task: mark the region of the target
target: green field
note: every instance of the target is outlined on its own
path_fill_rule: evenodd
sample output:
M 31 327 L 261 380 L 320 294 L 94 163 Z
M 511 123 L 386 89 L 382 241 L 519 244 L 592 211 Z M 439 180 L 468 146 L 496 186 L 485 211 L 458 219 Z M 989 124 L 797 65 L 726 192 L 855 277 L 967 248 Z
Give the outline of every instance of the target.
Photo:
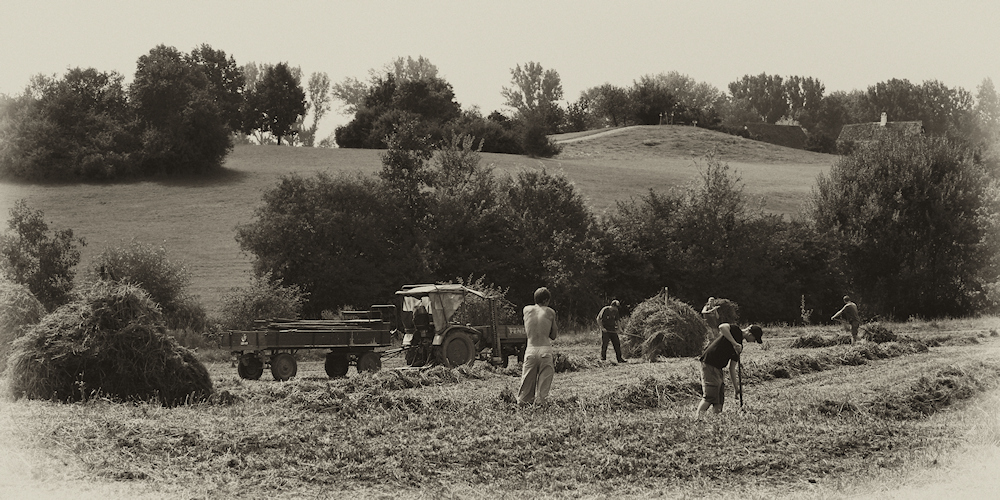
M 0 208 L 5 217 L 17 199 L 24 198 L 32 209 L 42 210 L 51 228 L 70 228 L 89 243 L 83 250 L 83 267 L 105 247 L 133 237 L 149 243 L 163 243 L 170 259 L 183 262 L 192 274 L 192 293 L 199 296 L 210 313 L 217 310 L 220 296 L 232 287 L 247 285 L 251 259 L 240 251 L 234 238 L 236 226 L 250 221 L 263 191 L 275 185 L 281 175 L 296 173 L 307 176 L 319 171 L 375 173 L 381 167 L 379 151 L 261 146 L 237 146 L 227 159 L 224 171 L 211 179 L 151 180 L 112 184 L 45 185 L 0 183 Z M 482 162 L 506 173 L 539 168 L 566 173 L 597 214 L 614 207 L 616 201 L 646 193 L 649 189 L 666 190 L 697 180 L 707 154 L 713 154 L 740 172 L 749 195 L 764 198 L 766 211 L 793 216 L 805 208 L 817 175 L 830 167 L 837 157 L 780 147 L 693 127 L 675 126 L 631 127 L 577 142 L 567 142 L 562 153 L 554 159 L 534 159 L 515 155 L 482 154 Z M 555 138 L 574 139 L 574 134 Z

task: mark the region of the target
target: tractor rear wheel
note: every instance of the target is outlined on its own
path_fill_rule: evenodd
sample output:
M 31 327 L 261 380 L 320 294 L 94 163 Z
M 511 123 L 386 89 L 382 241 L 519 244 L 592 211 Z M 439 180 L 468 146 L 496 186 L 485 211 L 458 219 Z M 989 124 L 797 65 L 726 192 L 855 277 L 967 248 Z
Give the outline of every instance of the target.
M 466 333 L 459 331 L 449 333 L 442 343 L 438 352 L 439 362 L 444 365 L 450 368 L 454 368 L 465 364 L 472 365 L 475 360 L 476 352 L 472 341 Z
M 272 358 L 271 363 L 271 371 L 275 380 L 280 381 L 286 381 L 295 376 L 297 372 L 297 363 L 294 356 L 288 353 L 279 353 Z
M 368 372 L 373 373 L 379 371 L 382 365 L 379 353 L 371 351 L 361 354 L 357 363 L 357 368 L 359 372 Z
M 249 380 L 259 380 L 263 373 L 264 369 L 263 363 L 255 354 L 245 354 L 240 356 L 237 363 L 237 370 L 240 377 Z
M 328 376 L 332 378 L 338 378 L 346 376 L 349 368 L 349 360 L 347 355 L 331 353 L 327 354 L 324 366 Z

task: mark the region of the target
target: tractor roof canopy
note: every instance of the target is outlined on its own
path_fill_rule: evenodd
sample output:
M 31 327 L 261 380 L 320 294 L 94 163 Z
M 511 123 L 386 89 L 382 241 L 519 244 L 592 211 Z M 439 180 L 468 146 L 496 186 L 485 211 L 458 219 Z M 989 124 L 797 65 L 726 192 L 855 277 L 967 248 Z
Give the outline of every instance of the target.
M 407 286 L 395 293 L 404 297 L 404 310 L 412 310 L 413 305 L 406 304 L 408 298 L 415 302 L 422 298 L 427 297 L 430 303 L 430 312 L 433 318 L 436 333 L 442 333 L 445 329 L 458 308 L 464 301 L 466 294 L 472 294 L 482 298 L 487 298 L 483 293 L 459 284 L 424 284 Z

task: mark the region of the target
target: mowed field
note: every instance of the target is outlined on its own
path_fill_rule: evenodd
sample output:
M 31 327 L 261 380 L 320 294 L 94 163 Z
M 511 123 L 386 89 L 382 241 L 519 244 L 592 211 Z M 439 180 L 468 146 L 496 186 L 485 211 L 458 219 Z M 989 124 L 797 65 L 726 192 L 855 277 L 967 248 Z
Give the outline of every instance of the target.
M 698 362 L 690 358 L 616 364 L 598 361 L 599 335 L 575 331 L 555 341 L 561 359 L 548 406 L 519 408 L 512 400 L 518 384 L 518 365 L 501 371 L 478 362 L 471 368 L 403 369 L 399 357 L 386 358 L 383 370 L 373 375 L 350 370 L 346 379 L 328 379 L 319 356 L 299 353 L 300 373 L 288 382 L 275 382 L 266 371 L 260 381 L 241 380 L 231 363 L 205 352 L 198 355 L 206 361 L 217 393 L 210 401 L 170 409 L 147 403 L 124 404 L 98 399 L 76 404 L 0 399 L 0 498 L 155 499 L 278 498 L 713 498 L 725 495 L 751 499 L 912 498 L 994 499 L 1000 485 L 1000 418 L 998 317 L 895 324 L 890 327 L 907 338 L 883 344 L 867 343 L 816 348 L 792 347 L 797 337 L 816 334 L 829 338 L 844 334 L 830 327 L 767 328 L 764 345 L 750 344 L 745 351 L 743 407 L 728 386 L 725 413 L 697 421 L 691 413 L 698 399 Z
M 43 185 L 0 182 L 0 210 L 5 220 L 17 199 L 25 199 L 31 209 L 42 210 L 52 229 L 71 229 L 88 243 L 82 250 L 81 269 L 106 247 L 131 238 L 164 246 L 170 259 L 183 262 L 192 275 L 191 292 L 199 297 L 210 313 L 217 311 L 220 298 L 228 289 L 248 284 L 251 258 L 241 252 L 234 238 L 236 225 L 249 223 L 264 191 L 275 185 L 281 176 L 294 173 L 308 177 L 318 172 L 375 174 L 381 167 L 380 151 L 262 146 L 237 146 L 226 160 L 224 171 L 210 178 L 150 180 L 110 184 Z M 553 159 L 534 159 L 517 155 L 482 154 L 482 163 L 492 165 L 499 172 L 513 174 L 527 168 L 566 173 L 598 215 L 614 208 L 616 202 L 645 194 L 649 189 L 666 190 L 697 181 L 710 153 L 739 172 L 750 196 L 763 200 L 766 211 L 793 216 L 806 208 L 817 174 L 828 170 L 838 157 L 780 147 L 693 127 L 675 126 L 645 126 L 610 130 L 582 138 L 580 133 L 553 137 L 564 142 L 564 151 Z

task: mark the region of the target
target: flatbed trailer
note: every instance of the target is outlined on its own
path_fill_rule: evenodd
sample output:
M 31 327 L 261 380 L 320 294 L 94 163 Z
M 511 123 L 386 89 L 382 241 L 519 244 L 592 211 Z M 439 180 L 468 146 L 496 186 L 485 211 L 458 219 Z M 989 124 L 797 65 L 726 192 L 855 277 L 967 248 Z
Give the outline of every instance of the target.
M 342 314 L 347 319 L 331 320 L 298 320 L 276 319 L 258 321 L 254 330 L 232 330 L 223 335 L 222 346 L 236 356 L 238 373 L 241 378 L 255 380 L 261 377 L 265 368 L 269 366 L 275 380 L 283 381 L 294 377 L 297 372 L 296 352 L 305 349 L 327 349 L 325 369 L 329 377 L 344 377 L 351 365 L 356 365 L 358 371 L 374 372 L 381 369 L 381 357 L 392 345 L 392 332 L 395 328 L 396 312 L 394 305 L 376 305 L 365 311 L 348 311 Z

